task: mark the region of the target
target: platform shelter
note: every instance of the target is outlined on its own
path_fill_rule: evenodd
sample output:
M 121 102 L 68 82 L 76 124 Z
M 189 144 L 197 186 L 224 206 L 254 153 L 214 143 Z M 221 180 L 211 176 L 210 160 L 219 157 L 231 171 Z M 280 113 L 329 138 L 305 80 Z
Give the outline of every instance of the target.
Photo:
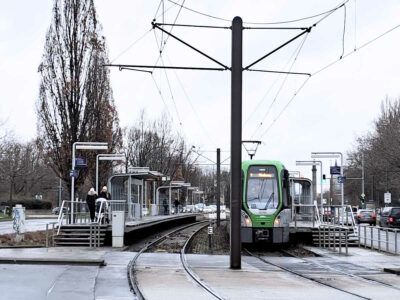
M 127 206 L 127 220 L 131 220 L 141 218 L 144 216 L 158 215 L 159 209 L 156 200 L 156 192 L 158 187 L 162 184 L 163 178 L 163 174 L 157 171 L 150 171 L 149 168 L 136 168 L 129 170 L 132 172 L 121 174 L 115 174 L 110 177 L 108 181 L 108 184 L 111 195 L 111 199 L 126 200 Z

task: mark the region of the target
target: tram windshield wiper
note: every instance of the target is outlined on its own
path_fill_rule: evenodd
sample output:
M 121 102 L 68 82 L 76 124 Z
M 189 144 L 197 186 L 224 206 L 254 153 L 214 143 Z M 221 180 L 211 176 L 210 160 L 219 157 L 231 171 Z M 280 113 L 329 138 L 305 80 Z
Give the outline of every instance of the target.
M 272 192 L 268 199 L 266 204 L 264 208 L 264 210 L 268 210 L 267 209 L 272 199 L 274 199 L 274 192 Z

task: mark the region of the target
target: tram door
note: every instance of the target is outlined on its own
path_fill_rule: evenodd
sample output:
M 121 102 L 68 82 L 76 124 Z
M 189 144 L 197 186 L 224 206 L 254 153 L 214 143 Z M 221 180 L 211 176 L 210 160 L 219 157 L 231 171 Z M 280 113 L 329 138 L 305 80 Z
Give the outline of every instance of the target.
M 143 195 L 143 181 L 138 179 L 133 179 L 132 177 L 131 182 L 131 197 L 130 201 L 131 205 L 131 216 L 134 218 L 141 218 L 142 216 Z

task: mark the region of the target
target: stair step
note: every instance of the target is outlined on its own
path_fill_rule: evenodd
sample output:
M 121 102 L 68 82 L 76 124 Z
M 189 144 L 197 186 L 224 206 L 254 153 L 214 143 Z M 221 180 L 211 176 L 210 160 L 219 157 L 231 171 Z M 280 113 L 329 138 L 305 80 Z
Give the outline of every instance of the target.
M 61 233 L 56 236 L 90 236 L 90 233 L 71 233 L 59 232 Z M 105 233 L 100 233 L 99 235 L 101 236 L 105 236 L 107 234 Z

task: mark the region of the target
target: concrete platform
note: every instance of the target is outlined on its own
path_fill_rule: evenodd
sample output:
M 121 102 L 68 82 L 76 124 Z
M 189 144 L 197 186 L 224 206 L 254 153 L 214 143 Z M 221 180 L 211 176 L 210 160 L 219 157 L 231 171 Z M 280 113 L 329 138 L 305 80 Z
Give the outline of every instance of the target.
M 369 299 L 397 299 L 400 294 L 400 276 L 392 274 L 383 273 L 383 268 L 400 268 L 400 257 L 358 248 L 349 248 L 349 256 L 339 255 L 328 250 L 311 247 L 309 248 L 323 256 L 302 259 L 287 257 L 265 257 L 265 259 L 274 263 L 298 270 L 309 276 L 341 288 L 344 292 L 288 272 L 276 266 L 265 263 L 253 257 L 242 256 L 242 270 L 229 270 L 229 256 L 221 255 L 188 255 L 187 259 L 190 266 L 198 276 L 224 299 L 343 299 L 359 299 L 356 294 Z M 6 257 L 10 258 L 35 260 L 54 259 L 64 260 L 66 265 L 50 265 L 0 264 L 0 279 L 1 299 L 15 300 L 24 299 L 73 299 L 122 300 L 135 298 L 130 289 L 127 277 L 127 266 L 136 253 L 132 252 L 124 252 L 110 248 L 60 248 L 47 249 L 0 249 L 0 259 Z M 212 299 L 183 271 L 179 258 L 179 254 L 145 253 L 140 258 L 137 265 L 137 279 L 146 299 Z M 106 262 L 104 267 L 67 264 L 72 259 L 80 260 L 89 259 L 102 259 Z M 351 272 L 350 276 L 344 273 Z

